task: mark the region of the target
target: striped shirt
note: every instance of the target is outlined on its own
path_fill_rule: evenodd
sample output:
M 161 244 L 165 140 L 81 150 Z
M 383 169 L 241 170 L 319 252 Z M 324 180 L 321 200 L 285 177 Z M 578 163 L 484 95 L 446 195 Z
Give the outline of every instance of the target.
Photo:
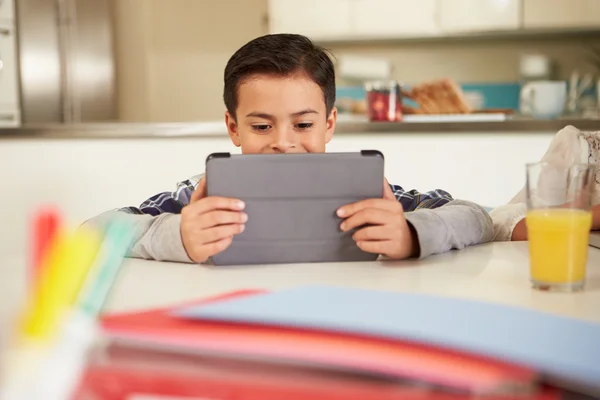
M 201 174 L 185 180 L 178 183 L 175 190 L 171 192 L 165 192 L 159 193 L 147 199 L 138 207 L 129 207 L 121 208 L 120 211 L 135 214 L 147 214 L 155 216 L 165 213 L 179 214 L 185 206 L 189 204 L 192 194 L 203 175 Z M 452 196 L 447 192 L 441 189 L 437 189 L 422 193 L 415 190 L 406 191 L 400 185 L 389 185 L 396 198 L 402 205 L 405 212 L 414 211 L 421 208 L 433 209 L 441 206 L 453 200 Z

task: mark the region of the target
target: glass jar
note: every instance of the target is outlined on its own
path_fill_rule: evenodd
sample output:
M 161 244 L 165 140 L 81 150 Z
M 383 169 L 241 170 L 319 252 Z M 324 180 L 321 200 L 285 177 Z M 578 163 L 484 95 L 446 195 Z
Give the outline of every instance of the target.
M 373 122 L 393 122 L 402 120 L 402 95 L 400 82 L 394 81 L 375 81 L 365 83 L 365 87 L 367 100 L 367 109 L 369 120 Z

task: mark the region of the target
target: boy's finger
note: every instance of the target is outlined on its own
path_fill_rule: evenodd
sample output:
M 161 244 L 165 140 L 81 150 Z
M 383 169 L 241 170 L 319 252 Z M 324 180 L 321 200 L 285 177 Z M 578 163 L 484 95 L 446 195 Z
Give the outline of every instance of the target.
M 346 205 L 342 207 L 337 210 L 337 216 L 342 218 L 346 218 L 368 208 L 372 208 L 384 210 L 391 212 L 397 212 L 401 211 L 398 206 L 399 206 L 399 202 L 393 202 L 389 200 L 380 198 L 378 199 L 370 199 L 362 200 L 358 202 Z
M 190 200 L 190 204 L 198 201 L 206 196 L 206 181 L 205 176 L 202 176 L 191 196 Z
M 242 224 L 247 222 L 248 218 L 247 214 L 243 212 L 237 211 L 231 211 L 215 210 L 200 215 L 195 224 L 198 229 L 205 229 L 210 228 L 216 226 L 230 224 Z
M 223 225 L 214 227 L 204 230 L 198 234 L 198 238 L 202 244 L 203 243 L 207 244 L 221 240 L 228 237 L 232 237 L 239 234 L 243 232 L 245 228 L 245 224 L 230 224 L 228 225 Z
M 389 222 L 392 216 L 389 212 L 379 209 L 372 208 L 368 209 L 362 210 L 361 211 L 351 216 L 345 220 L 340 224 L 340 229 L 345 232 L 365 225 L 383 225 Z
M 388 253 L 389 248 L 393 245 L 393 242 L 389 240 L 381 240 L 379 241 L 357 241 L 356 243 L 359 248 L 364 251 L 370 253 L 380 254 L 384 254 Z
M 395 233 L 395 228 L 387 225 L 378 225 L 374 226 L 367 226 L 362 228 L 358 230 L 354 233 L 353 238 L 356 241 L 368 241 L 391 240 Z
M 206 197 L 183 208 L 182 214 L 194 215 L 195 216 L 217 210 L 221 210 L 242 211 L 246 205 L 241 200 L 237 199 L 221 197 Z
M 206 259 L 215 255 L 227 249 L 231 245 L 233 237 L 227 237 L 220 240 L 210 243 L 202 245 L 198 248 L 199 253 L 203 254 Z

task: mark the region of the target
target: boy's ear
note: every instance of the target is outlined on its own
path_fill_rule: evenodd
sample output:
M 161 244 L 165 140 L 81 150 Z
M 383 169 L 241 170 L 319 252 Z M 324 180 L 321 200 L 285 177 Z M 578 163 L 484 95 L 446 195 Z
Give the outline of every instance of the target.
M 241 145 L 241 141 L 239 135 L 237 123 L 234 117 L 227 111 L 225 114 L 225 120 L 228 131 L 228 133 L 232 142 L 236 147 L 240 147 Z
M 337 110 L 334 106 L 333 108 L 327 119 L 327 127 L 325 141 L 326 144 L 330 142 L 334 133 L 336 125 L 337 115 Z

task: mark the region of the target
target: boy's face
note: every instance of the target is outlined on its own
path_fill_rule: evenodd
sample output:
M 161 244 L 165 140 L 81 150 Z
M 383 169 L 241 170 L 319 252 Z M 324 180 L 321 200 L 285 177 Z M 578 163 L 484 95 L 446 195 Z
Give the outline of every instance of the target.
M 334 107 L 330 115 L 326 115 L 326 107 L 321 88 L 309 78 L 302 74 L 285 77 L 267 75 L 257 75 L 242 82 L 238 89 L 238 106 L 236 111 L 237 121 L 227 111 L 226 122 L 230 137 L 235 146 L 241 147 L 242 153 L 248 154 L 265 153 L 290 153 L 325 152 L 326 144 L 331 140 L 335 127 L 337 113 Z

